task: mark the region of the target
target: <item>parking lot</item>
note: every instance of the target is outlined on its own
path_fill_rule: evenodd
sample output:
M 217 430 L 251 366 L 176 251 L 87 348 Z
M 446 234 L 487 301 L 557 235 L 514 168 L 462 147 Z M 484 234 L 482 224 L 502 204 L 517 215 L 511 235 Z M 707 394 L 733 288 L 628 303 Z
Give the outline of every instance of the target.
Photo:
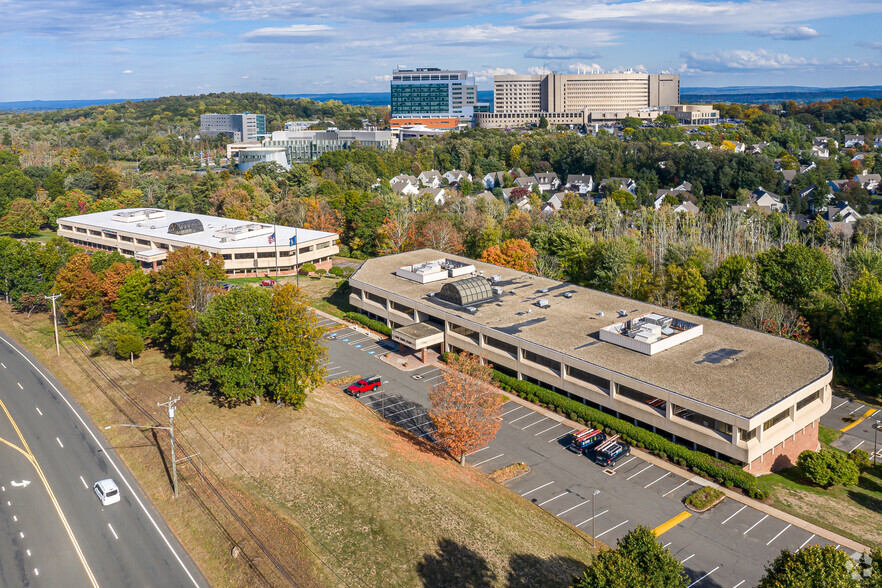
M 487 474 L 520 461 L 530 466 L 530 472 L 505 484 L 517 494 L 610 546 L 639 524 L 655 529 L 662 544 L 682 562 L 690 579 L 690 587 L 750 587 L 763 575 L 765 565 L 783 549 L 794 551 L 811 544 L 830 544 L 808 531 L 749 506 L 728 499 L 708 512 L 699 514 L 687 510 L 682 501 L 703 483 L 702 479 L 675 474 L 632 454 L 605 471 L 585 457 L 565 450 L 573 428 L 511 400 L 502 407 L 502 426 L 493 442 L 469 455 L 466 462 Z M 377 356 L 398 345 L 390 341 L 380 342 L 348 326 L 325 336 L 329 351 L 327 379 L 378 374 L 382 379 L 381 389 L 363 395 L 358 401 L 416 435 L 432 440 L 433 428 L 427 414 L 429 386 L 440 381 L 442 372 L 433 365 L 405 373 L 379 360 Z
M 882 421 L 882 411 L 861 403 L 834 396 L 831 409 L 821 420 L 822 425 L 842 431 L 842 436 L 834 442 L 833 446 L 848 452 L 860 449 L 872 454 L 882 446 L 882 430 L 873 430 L 877 426 L 877 421 Z M 876 441 L 880 446 L 873 445 Z

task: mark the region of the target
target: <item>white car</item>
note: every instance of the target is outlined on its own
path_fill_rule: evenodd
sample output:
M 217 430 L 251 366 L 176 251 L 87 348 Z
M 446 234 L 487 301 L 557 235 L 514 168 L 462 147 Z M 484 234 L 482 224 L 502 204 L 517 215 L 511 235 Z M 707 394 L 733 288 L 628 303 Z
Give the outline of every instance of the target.
M 104 479 L 95 483 L 94 490 L 102 504 L 102 505 L 107 506 L 119 502 L 120 498 L 119 490 L 113 479 Z

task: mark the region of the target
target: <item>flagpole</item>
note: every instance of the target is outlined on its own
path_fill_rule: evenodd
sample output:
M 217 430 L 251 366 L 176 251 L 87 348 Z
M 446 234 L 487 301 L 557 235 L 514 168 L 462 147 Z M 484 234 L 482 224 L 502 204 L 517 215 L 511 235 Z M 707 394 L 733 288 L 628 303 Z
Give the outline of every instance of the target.
M 296 285 L 299 289 L 299 245 L 297 237 L 297 229 L 295 226 L 294 230 L 295 234 L 294 238 L 295 242 L 295 275 Z
M 278 247 L 277 230 L 274 222 L 273 231 L 273 240 L 275 252 L 276 281 L 278 285 L 279 275 L 279 258 Z

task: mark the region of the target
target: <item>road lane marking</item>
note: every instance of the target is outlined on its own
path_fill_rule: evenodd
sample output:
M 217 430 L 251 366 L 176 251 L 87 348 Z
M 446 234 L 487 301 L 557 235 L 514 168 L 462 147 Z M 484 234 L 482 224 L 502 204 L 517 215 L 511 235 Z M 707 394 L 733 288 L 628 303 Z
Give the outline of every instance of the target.
M 15 515 L 13 515 L 13 518 L 14 522 L 17 522 L 17 516 Z
M 525 497 L 530 494 L 543 488 L 554 483 L 554 481 L 552 481 L 538 487 L 523 494 L 521 494 L 521 497 Z
M 557 515 L 559 517 L 579 507 L 587 504 L 590 503 L 590 500 L 585 500 L 585 501 L 578 504 L 565 510 Z
M 743 535 L 745 535 L 762 522 L 770 515 L 766 514 L 758 521 L 752 526 L 743 533 Z
M 595 538 L 598 538 L 624 525 L 630 521 L 626 520 L 621 523 L 597 535 Z
M 690 584 L 687 588 L 691 588 L 709 576 L 717 570 L 718 570 L 720 566 L 718 566 L 694 582 Z
M 39 407 L 37 407 L 35 405 L 36 412 L 41 416 L 44 414 L 40 411 Z
M 19 383 L 17 382 L 18 387 L 23 390 L 23 386 Z
M 691 517 L 691 513 L 684 511 L 652 530 L 656 537 L 660 536 L 682 522 Z
M 38 568 L 34 568 L 34 572 L 36 576 L 39 576 L 39 572 Z
M 573 526 L 578 527 L 594 519 L 598 518 L 602 515 L 607 513 L 609 509 L 607 509 Z
M 111 532 L 115 538 L 116 539 L 118 540 L 119 538 L 117 534 L 109 522 L 108 525 L 108 526 Z
M 652 467 L 654 465 L 650 464 L 644 468 L 636 473 L 630 476 L 625 480 L 629 480 L 646 471 Z
M 548 420 L 548 418 L 547 417 L 543 417 L 542 419 L 524 427 L 520 430 L 524 430 L 527 428 L 534 426 L 534 425 L 542 422 Z
M 556 423 L 556 424 L 549 428 L 539 432 L 533 436 L 538 436 L 555 428 L 562 425 L 560 424 L 562 423 Z
M 646 489 L 650 487 L 659 481 L 665 478 L 670 475 L 671 475 L 671 472 L 667 472 L 659 478 L 650 483 L 643 487 Z
M 531 416 L 535 416 L 535 414 L 531 410 L 530 413 L 526 415 L 517 418 L 509 422 L 508 424 L 512 424 L 515 422 L 524 418 L 527 418 Z
M 493 457 L 475 464 L 472 464 L 476 467 L 483 464 L 496 459 L 503 456 L 505 454 L 500 454 L 498 455 Z
M 845 400 L 837 406 L 833 408 L 833 410 L 837 410 L 838 409 L 849 402 L 848 400 Z
M 776 535 L 765 545 L 769 545 L 788 529 L 793 525 L 789 524 Z
M 1 364 L 3 368 L 6 369 L 7 369 L 5 365 L 5 363 L 4 365 L 1 361 L 0 364 L 0 366 Z
M 852 423 L 840 429 L 840 431 L 845 432 L 857 426 L 874 413 L 876 409 L 868 409 L 862 416 Z
M 24 533 L 20 531 L 19 530 L 19 534 L 21 538 L 24 538 Z
M 850 415 L 856 412 L 862 408 L 864 408 L 864 404 L 863 406 L 862 404 L 858 406 L 858 407 L 854 409 L 849 413 Z
M 848 452 L 851 453 L 858 449 L 865 441 L 862 440 L 862 441 L 851 450 Z
M 57 436 L 56 439 L 56 440 L 61 448 L 65 447 L 63 445 L 63 444 Z
M 31 556 L 31 552 L 28 548 L 26 551 L 27 556 L 29 557 Z
M 680 561 L 682 562 L 679 563 L 683 564 L 684 563 L 693 557 L 694 557 L 695 554 L 691 554 L 691 555 Z
M 798 552 L 816 536 L 817 535 L 813 534 L 796 550 Z
M 542 506 L 570 493 L 569 491 L 565 491 L 560 494 L 541 503 L 537 504 L 537 506 Z
M 685 480 L 685 481 L 676 487 L 664 494 L 663 497 L 665 497 L 683 486 L 689 482 L 689 480 Z
M 725 520 L 720 525 L 724 525 L 730 520 L 745 509 L 746 507 L 747 509 L 747 505 L 744 505 L 737 511 L 731 515 Z
M 623 466 L 626 465 L 635 459 L 636 459 L 636 456 L 633 456 L 621 464 L 611 469 L 615 470 L 614 471 Z
M 79 476 L 81 481 L 86 489 L 88 489 L 88 485 L 82 476 Z

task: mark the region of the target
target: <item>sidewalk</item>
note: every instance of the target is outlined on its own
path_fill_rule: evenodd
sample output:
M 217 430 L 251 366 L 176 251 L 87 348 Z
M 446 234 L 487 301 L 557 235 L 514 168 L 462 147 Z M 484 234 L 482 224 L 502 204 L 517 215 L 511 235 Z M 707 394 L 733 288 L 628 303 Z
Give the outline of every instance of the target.
M 870 548 L 846 537 L 811 523 L 759 501 L 750 498 L 696 475 L 689 471 L 676 465 L 661 459 L 644 450 L 632 447 L 631 452 L 650 464 L 702 486 L 711 486 L 720 490 L 731 500 L 748 506 L 779 519 L 787 523 L 859 553 L 869 552 Z M 539 406 L 510 393 L 500 390 L 498 391 L 512 401 L 531 409 L 541 415 L 575 429 L 580 429 L 585 427 L 555 412 Z

